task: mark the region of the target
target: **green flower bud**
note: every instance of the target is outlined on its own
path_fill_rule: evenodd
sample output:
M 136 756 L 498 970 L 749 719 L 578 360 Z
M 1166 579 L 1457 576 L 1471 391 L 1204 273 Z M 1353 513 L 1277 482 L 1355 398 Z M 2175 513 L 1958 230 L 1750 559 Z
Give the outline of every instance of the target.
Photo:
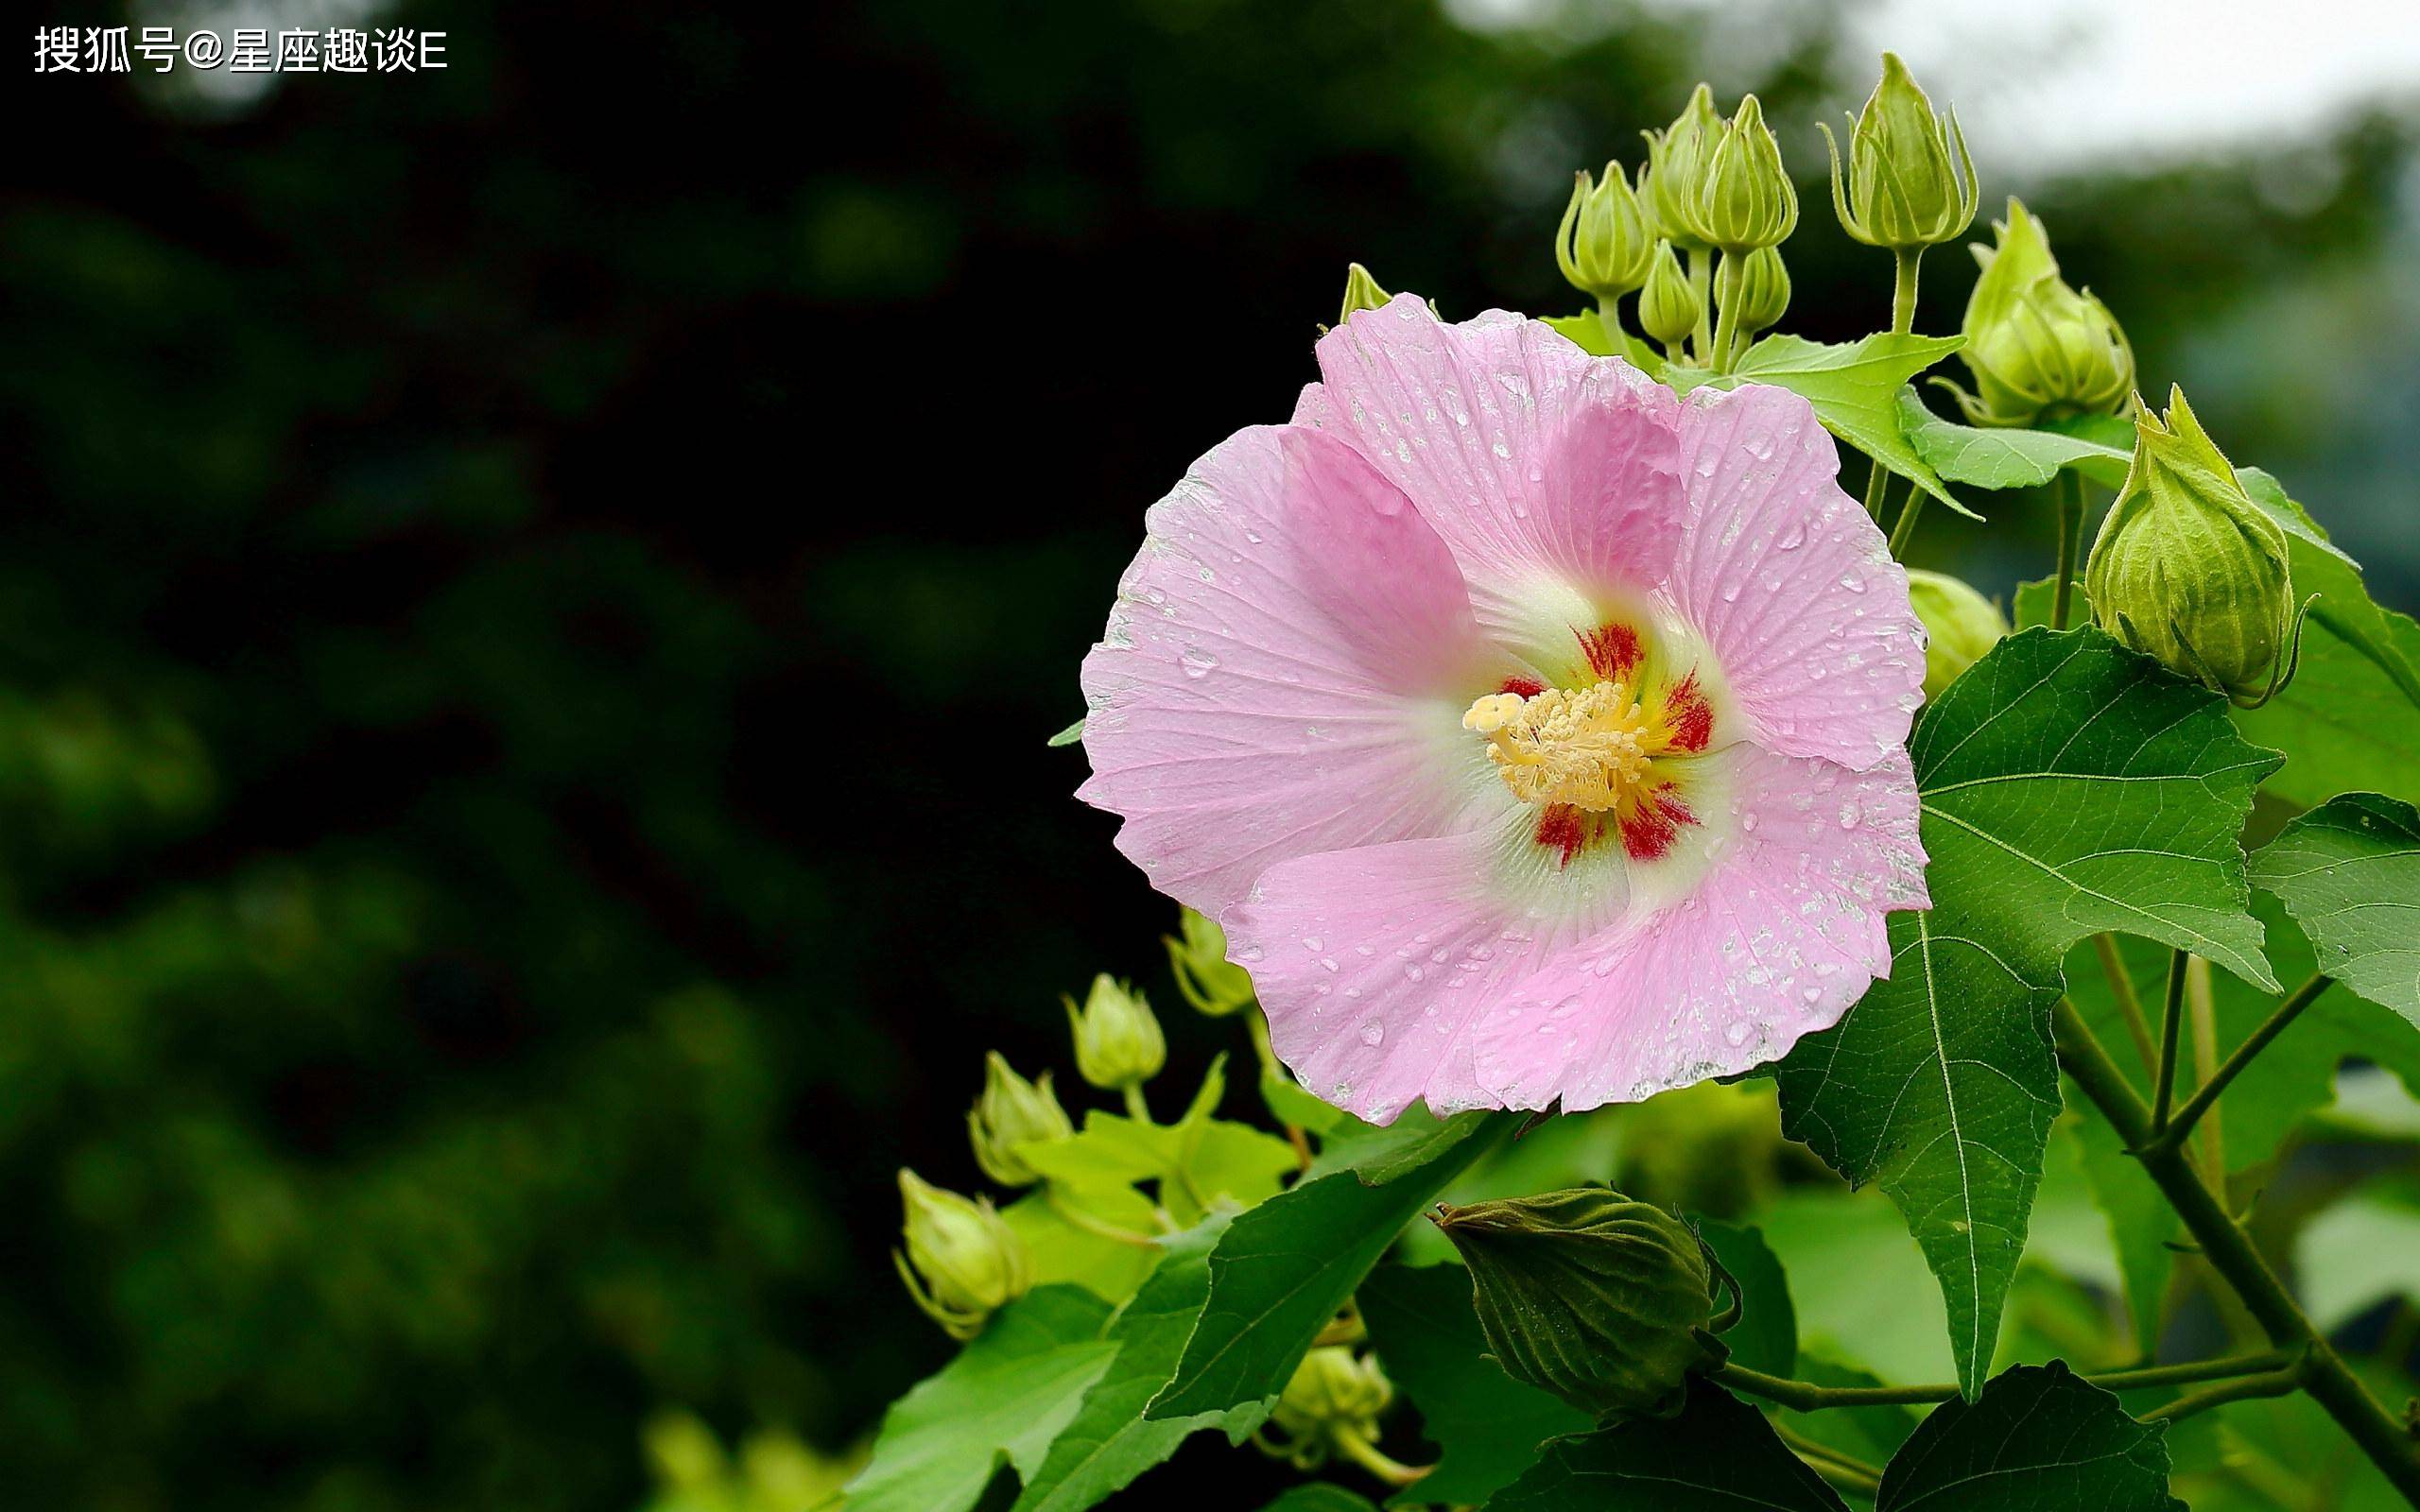
M 1965 232 L 1976 213 L 1979 199 L 1973 163 L 1954 112 L 1944 121 L 1896 54 L 1883 54 L 1883 77 L 1854 124 L 1845 193 L 1840 151 L 1828 125 L 1822 125 L 1831 155 L 1833 198 L 1839 221 L 1854 239 L 1875 246 L 1905 250 L 1946 243 Z
M 1708 84 L 1698 83 L 1683 111 L 1663 132 L 1645 131 L 1650 162 L 1642 168 L 1636 195 L 1652 222 L 1650 231 L 1683 250 L 1702 250 L 1708 245 L 1696 221 L 1696 209 L 1704 177 L 1707 156 L 1722 127 Z
M 1573 194 L 1557 232 L 1556 259 L 1564 277 L 1577 288 L 1600 300 L 1612 300 L 1639 288 L 1647 278 L 1655 240 L 1647 228 L 1643 212 L 1620 163 L 1609 161 L 1600 183 L 1584 169 L 1577 173 Z
M 2119 640 L 2249 708 L 2264 702 L 2290 679 L 2300 618 L 2290 579 L 2288 540 L 2280 524 L 2250 498 L 2230 465 L 2200 425 L 2179 389 L 2173 389 L 2164 420 L 2144 409 L 2136 418 L 2137 444 L 2127 479 L 2100 526 L 2087 562 L 2084 583 L 2098 625 Z
M 1101 1090 L 1119 1091 L 1147 1082 L 1164 1067 L 1166 1053 L 1164 1035 L 1143 994 L 1103 973 L 1096 977 L 1081 1011 L 1070 997 L 1065 1000 L 1079 1070 L 1084 1081 Z
M 2088 290 L 2079 293 L 2061 278 L 2043 226 L 2012 197 L 2006 222 L 1995 222 L 1996 249 L 1972 248 L 1983 270 L 1971 294 L 1962 329 L 1966 343 L 1958 354 L 1976 378 L 1977 395 L 1952 389 L 1971 422 L 1987 425 L 2026 425 L 2042 416 L 2117 411 L 2132 389 L 2135 370 L 2131 348 L 2114 317 Z
M 1733 119 L 1723 125 L 1708 149 L 1693 218 L 1695 230 L 1711 245 L 1734 254 L 1782 243 L 1795 227 L 1798 210 L 1794 188 L 1784 167 L 1776 138 L 1764 121 L 1760 102 L 1754 94 L 1744 96 Z
M 1381 287 L 1364 266 L 1357 262 L 1349 265 L 1347 281 L 1338 321 L 1339 326 L 1346 323 L 1352 315 L 1359 311 L 1381 309 L 1394 297 Z
M 1993 602 L 1961 579 L 1936 572 L 1910 569 L 1908 573 L 1910 603 L 1928 634 L 1923 691 L 1927 701 L 1937 699 L 1951 682 L 2011 631 L 2006 618 Z
M 1017 1154 L 1026 1144 L 1065 1138 L 1073 1133 L 1072 1124 L 1052 1091 L 1050 1072 L 1045 1071 L 1036 1082 L 1028 1082 L 1013 1071 L 998 1052 L 987 1053 L 984 1089 L 967 1117 L 970 1138 L 978 1165 L 991 1179 L 1006 1187 L 1027 1186 L 1041 1178 Z
M 1703 313 L 1702 300 L 1689 283 L 1668 240 L 1659 240 L 1647 282 L 1639 299 L 1638 315 L 1641 327 L 1648 335 L 1672 350 L 1694 331 Z
M 1779 322 L 1788 308 L 1792 291 L 1789 274 L 1777 247 L 1763 247 L 1748 254 L 1742 262 L 1734 297 L 1737 302 L 1737 319 L 1741 341 Z
M 1253 1004 L 1256 992 L 1246 970 L 1228 961 L 1226 936 L 1219 924 L 1188 907 L 1181 913 L 1181 936 L 1163 936 L 1180 993 L 1197 1010 L 1210 1017 L 1225 1017 Z
M 894 1263 L 917 1305 L 954 1337 L 963 1340 L 975 1337 L 993 1312 L 1025 1293 L 1031 1284 L 1030 1262 L 1024 1243 L 985 1198 L 972 1198 L 932 1186 L 903 1168 L 898 1179 L 905 1211 L 905 1255 L 894 1249 Z
M 1350 1346 L 1314 1348 L 1305 1355 L 1270 1410 L 1269 1423 L 1283 1434 L 1282 1439 L 1255 1435 L 1255 1442 L 1267 1452 L 1306 1470 L 1317 1469 L 1339 1444 L 1365 1445 L 1378 1436 L 1378 1418 L 1392 1400 L 1393 1390 L 1374 1356 L 1356 1357 Z
M 1439 1207 L 1434 1220 L 1461 1252 L 1472 1276 L 1476 1310 L 1491 1349 L 1509 1374 L 1591 1412 L 1668 1415 L 1679 1407 L 1689 1371 L 1722 1361 L 1728 1351 L 1704 1330 L 1714 1308 L 1710 1256 L 1694 1232 L 1673 1213 L 1601 1188 L 1579 1188 L 1514 1200 Z

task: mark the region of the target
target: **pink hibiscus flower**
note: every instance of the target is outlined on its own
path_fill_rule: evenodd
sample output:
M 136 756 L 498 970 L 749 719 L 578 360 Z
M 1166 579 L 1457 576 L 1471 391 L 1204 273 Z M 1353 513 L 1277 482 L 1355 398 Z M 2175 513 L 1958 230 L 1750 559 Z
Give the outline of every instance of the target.
M 1899 568 L 1865 511 L 1838 489 L 1836 448 L 1802 398 L 1764 386 L 1678 398 L 1622 361 L 1591 357 L 1547 326 L 1498 311 L 1450 326 L 1408 294 L 1327 334 L 1291 423 L 1242 430 L 1205 455 L 1156 507 L 1099 645 L 1085 659 L 1087 801 L 1124 816 L 1117 844 L 1161 889 L 1219 921 L 1258 988 L 1278 1053 L 1313 1091 L 1380 1123 L 1419 1098 L 1440 1113 L 1474 1107 L 1582 1109 L 1748 1069 L 1838 1019 L 1890 965 L 1883 914 L 1927 905 L 1916 793 L 1904 741 L 1921 696 L 1925 644 Z

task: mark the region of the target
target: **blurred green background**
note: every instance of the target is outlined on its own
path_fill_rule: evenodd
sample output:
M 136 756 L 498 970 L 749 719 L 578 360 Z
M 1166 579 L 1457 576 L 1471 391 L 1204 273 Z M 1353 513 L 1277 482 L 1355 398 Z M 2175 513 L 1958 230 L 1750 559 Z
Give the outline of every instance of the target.
M 761 1475 L 800 1492 L 947 1349 L 890 1275 L 896 1166 L 971 1188 L 960 1114 L 993 1045 L 1028 1068 L 1065 1060 L 1056 996 L 1107 968 L 1163 990 L 1167 907 L 1109 848 L 1110 821 L 1070 800 L 1082 758 L 1042 743 L 1080 710 L 1073 679 L 1151 500 L 1230 429 L 1284 415 L 1353 257 L 1444 308 L 1577 309 L 1547 249 L 1573 166 L 1637 149 L 1700 75 L 1763 93 L 1805 187 L 1792 328 L 1847 337 L 1883 318 L 1886 270 L 1831 222 L 1811 120 L 1862 97 L 1873 53 L 1824 7 L 1549 6 L 1481 17 L 1393 0 L 873 0 L 760 9 L 335 1 L 234 7 L 52 5 L 46 24 L 401 25 L 448 31 L 448 69 L 416 77 L 22 78 L 0 245 L 0 1484 L 9 1505 L 110 1509 L 633 1508 L 652 1475 L 754 1434 Z M 2148 388 L 2178 377 L 2235 458 L 2278 472 L 2403 606 L 2420 598 L 2420 200 L 2411 116 L 2381 109 L 2276 141 L 2025 176 L 2014 140 L 1977 134 L 1988 205 L 2020 188 L 2133 335 Z M 2010 494 L 1990 531 L 1928 521 L 1925 553 L 1996 591 L 2047 567 L 2048 515 Z M 1969 273 L 1937 256 L 1918 327 L 1954 331 Z M 1176 1065 L 1198 1066 L 1222 1033 L 1170 1015 Z

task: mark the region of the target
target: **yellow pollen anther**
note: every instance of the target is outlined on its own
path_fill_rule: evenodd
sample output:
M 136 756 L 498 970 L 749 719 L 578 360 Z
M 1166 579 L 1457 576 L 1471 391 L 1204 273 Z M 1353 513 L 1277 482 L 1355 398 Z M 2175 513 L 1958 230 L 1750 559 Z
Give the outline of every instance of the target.
M 1601 682 L 1581 690 L 1549 689 L 1528 698 L 1503 692 L 1478 698 L 1462 717 L 1463 727 L 1488 737 L 1488 757 L 1510 790 L 1526 802 L 1566 805 L 1596 813 L 1616 808 L 1646 778 L 1651 756 L 1645 747 L 1651 733 L 1640 704 L 1621 682 Z

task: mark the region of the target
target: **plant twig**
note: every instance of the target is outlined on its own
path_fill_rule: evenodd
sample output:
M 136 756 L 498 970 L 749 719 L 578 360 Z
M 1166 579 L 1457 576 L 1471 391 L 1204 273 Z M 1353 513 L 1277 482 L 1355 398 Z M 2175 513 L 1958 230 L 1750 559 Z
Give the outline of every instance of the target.
M 1953 1383 L 1858 1387 L 1829 1387 L 1793 1379 L 1772 1376 L 1727 1362 L 1709 1372 L 1709 1378 L 1728 1387 L 1799 1411 L 1877 1405 L 1919 1405 L 1949 1400 L 1961 1396 L 1961 1388 Z M 2273 1349 L 2252 1354 L 2221 1357 L 2094 1374 L 2083 1378 L 2109 1391 L 2191 1383 L 2271 1370 L 2294 1358 L 2291 1351 Z
M 2101 968 L 2130 1035 L 2135 1044 L 2147 1074 L 2156 1074 L 2157 1053 L 2134 982 L 2125 965 L 2115 935 L 2104 931 L 2095 936 L 2093 940 Z
M 2330 982 L 2326 976 L 2316 973 L 2285 998 L 2194 1094 L 2180 1107 L 2152 1141 L 2153 1147 L 2178 1148 L 2198 1121 L 2250 1062 L 2325 992 Z
M 2166 985 L 2160 1048 L 2150 1125 L 2155 1138 L 2168 1125 L 2173 1098 L 2183 1011 L 2183 1001 L 2188 951 L 2176 950 L 2171 954 Z
M 2303 1384 L 2303 1364 L 2299 1361 L 2275 1370 L 2232 1380 L 2187 1394 L 2140 1415 L 2140 1420 L 2175 1422 L 2233 1401 L 2288 1395 Z
M 2316 1328 L 2224 1205 L 2174 1147 L 2152 1147 L 2149 1109 L 2107 1056 L 2073 1004 L 2063 999 L 2053 1008 L 2054 1040 L 2061 1064 L 2132 1149 L 2171 1203 L 2212 1269 L 2224 1279 L 2272 1342 L 2282 1349 L 2304 1351 L 2301 1383 L 2410 1503 L 2420 1509 L 2420 1456 L 2403 1423 L 2381 1405 Z

